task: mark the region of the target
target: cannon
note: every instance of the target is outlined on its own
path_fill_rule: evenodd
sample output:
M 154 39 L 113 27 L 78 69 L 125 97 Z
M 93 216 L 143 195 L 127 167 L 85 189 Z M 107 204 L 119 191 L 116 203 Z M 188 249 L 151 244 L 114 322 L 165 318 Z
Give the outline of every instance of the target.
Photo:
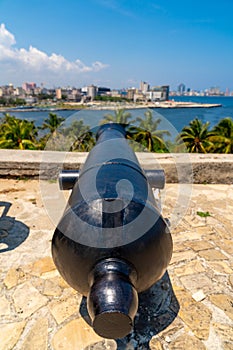
M 57 269 L 68 284 L 87 298 L 87 308 L 94 331 L 102 337 L 115 339 L 122 338 L 131 332 L 138 307 L 138 293 L 145 291 L 160 279 L 164 274 L 172 256 L 172 240 L 167 221 L 161 215 L 151 187 L 160 188 L 164 187 L 164 174 L 162 170 L 146 172 L 142 169 L 134 152 L 128 143 L 124 126 L 114 123 L 109 123 L 99 127 L 96 137 L 97 141 L 95 146 L 89 153 L 85 163 L 79 173 L 75 171 L 63 171 L 60 176 L 60 185 L 62 189 L 72 189 L 65 211 L 54 233 L 52 241 L 52 256 Z

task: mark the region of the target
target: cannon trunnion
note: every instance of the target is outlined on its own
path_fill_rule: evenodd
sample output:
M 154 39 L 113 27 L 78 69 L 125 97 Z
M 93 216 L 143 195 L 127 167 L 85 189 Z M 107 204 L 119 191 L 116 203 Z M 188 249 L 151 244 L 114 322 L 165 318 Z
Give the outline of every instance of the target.
M 52 244 L 52 253 L 54 261 L 60 273 L 69 285 L 87 297 L 87 307 L 95 332 L 106 338 L 122 338 L 132 330 L 134 318 L 138 308 L 138 293 L 144 291 L 150 287 L 162 277 L 170 261 L 172 253 L 172 239 L 166 222 L 161 215 L 153 195 L 150 183 L 145 173 L 141 168 L 135 154 L 128 144 L 124 127 L 113 123 L 101 126 L 98 131 L 96 145 L 90 152 L 84 165 L 79 174 L 70 176 L 73 188 L 65 211 L 54 233 Z M 157 173 L 158 187 L 162 184 L 161 171 Z M 67 177 L 67 172 L 63 177 L 67 188 Z

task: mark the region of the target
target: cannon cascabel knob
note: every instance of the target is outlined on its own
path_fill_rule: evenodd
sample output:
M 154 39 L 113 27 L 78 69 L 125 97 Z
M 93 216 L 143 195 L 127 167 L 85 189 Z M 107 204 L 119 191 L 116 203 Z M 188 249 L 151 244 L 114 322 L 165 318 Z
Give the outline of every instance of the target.
M 91 316 L 93 327 L 97 334 L 105 338 L 121 338 L 127 335 L 132 330 L 133 322 L 138 306 L 138 297 L 137 292 L 132 283 L 136 275 L 135 271 L 127 263 L 117 259 L 107 259 L 100 262 L 96 265 L 91 273 L 91 288 L 87 300 L 87 304 L 89 315 Z

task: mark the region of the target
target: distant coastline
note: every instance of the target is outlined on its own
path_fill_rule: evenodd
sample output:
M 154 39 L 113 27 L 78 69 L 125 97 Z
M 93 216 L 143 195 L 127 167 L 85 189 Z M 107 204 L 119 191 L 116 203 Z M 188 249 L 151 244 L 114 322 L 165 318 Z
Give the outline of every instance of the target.
M 151 102 L 145 103 L 146 102 L 140 103 L 125 103 L 103 102 L 98 102 L 94 101 L 84 104 L 72 102 L 73 103 L 67 103 L 62 106 L 56 106 L 56 105 L 49 107 L 28 106 L 16 107 L 0 108 L 0 112 L 3 113 L 26 112 L 54 112 L 66 110 L 78 110 L 82 109 L 95 110 L 105 110 L 128 109 L 147 109 L 160 108 L 165 109 L 186 108 L 210 108 L 221 107 L 223 104 L 215 103 L 205 103 L 189 102 L 169 100 L 170 101 L 162 101 L 150 103 Z
M 4 108 L 0 108 L 0 113 L 5 113 L 24 112 L 22 113 L 29 112 L 54 112 L 68 110 L 67 108 L 52 107 L 51 108 L 49 107 L 40 108 L 40 107 L 29 106 L 25 108 L 16 108 L 18 107 L 10 108 L 12 107 Z
M 203 103 L 185 102 L 181 102 L 170 100 L 172 101 L 167 101 L 150 103 L 130 104 L 132 103 L 123 104 L 105 103 L 107 104 L 92 103 L 86 108 L 91 109 L 98 110 L 111 109 L 121 108 L 124 109 L 149 109 L 160 108 L 165 109 L 186 108 L 209 108 L 222 107 L 222 104 L 214 103 Z
M 210 127 L 214 127 L 222 118 L 227 117 L 233 118 L 233 97 L 213 97 L 205 96 L 201 97 L 197 96 L 170 96 L 171 101 L 166 102 L 180 102 L 171 106 L 162 109 L 158 104 L 154 104 L 150 107 L 150 104 L 138 103 L 135 109 L 136 104 L 130 103 L 124 103 L 125 106 L 134 119 L 142 115 L 149 107 L 153 110 L 154 118 L 159 118 L 168 122 L 175 127 L 175 128 L 179 133 L 185 125 L 189 125 L 189 122 L 197 118 L 205 122 L 210 122 Z M 108 107 L 106 101 L 102 109 L 98 108 L 93 108 L 93 106 L 85 107 L 80 104 L 66 105 L 57 104 L 39 105 L 31 105 L 34 107 L 42 109 L 40 110 L 33 109 L 22 110 L 23 106 L 19 109 L 18 113 L 14 108 L 11 112 L 8 107 L 0 108 L 0 122 L 4 115 L 5 111 L 17 118 L 35 121 L 36 126 L 41 126 L 50 113 L 54 113 L 66 119 L 67 121 L 73 118 L 84 121 L 91 128 L 95 127 L 106 114 L 112 114 L 117 109 L 124 108 L 123 104 L 114 104 L 114 107 Z M 221 108 L 205 108 L 206 103 L 212 107 L 221 105 Z M 166 123 L 160 125 L 164 128 L 168 128 Z M 181 107 L 181 102 L 187 107 Z M 193 104 L 197 107 L 192 108 Z

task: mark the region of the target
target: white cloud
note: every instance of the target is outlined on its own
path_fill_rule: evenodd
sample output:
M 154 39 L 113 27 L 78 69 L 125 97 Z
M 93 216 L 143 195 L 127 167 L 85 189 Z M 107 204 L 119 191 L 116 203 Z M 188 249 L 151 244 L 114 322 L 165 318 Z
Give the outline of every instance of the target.
M 0 27 L 0 46 L 7 47 L 9 47 L 15 44 L 16 43 L 14 35 L 12 34 L 6 29 L 4 24 L 1 24 Z
M 41 77 L 45 75 L 46 80 L 51 79 L 54 83 L 56 79 L 61 79 L 62 76 L 66 77 L 67 83 L 73 77 L 79 75 L 83 73 L 92 72 L 97 72 L 108 67 L 108 65 L 98 61 L 93 62 L 91 65 L 87 65 L 80 60 L 70 61 L 61 55 L 54 53 L 50 55 L 32 46 L 28 49 L 15 47 L 16 45 L 16 41 L 14 35 L 7 30 L 4 24 L 0 24 L 0 64 L 7 64 L 9 74 L 11 75 L 8 80 L 12 80 L 13 71 L 18 76 L 22 71 L 28 75 L 31 74 L 32 78 L 38 76 L 39 72 Z M 7 73 L 5 70 L 5 77 Z

